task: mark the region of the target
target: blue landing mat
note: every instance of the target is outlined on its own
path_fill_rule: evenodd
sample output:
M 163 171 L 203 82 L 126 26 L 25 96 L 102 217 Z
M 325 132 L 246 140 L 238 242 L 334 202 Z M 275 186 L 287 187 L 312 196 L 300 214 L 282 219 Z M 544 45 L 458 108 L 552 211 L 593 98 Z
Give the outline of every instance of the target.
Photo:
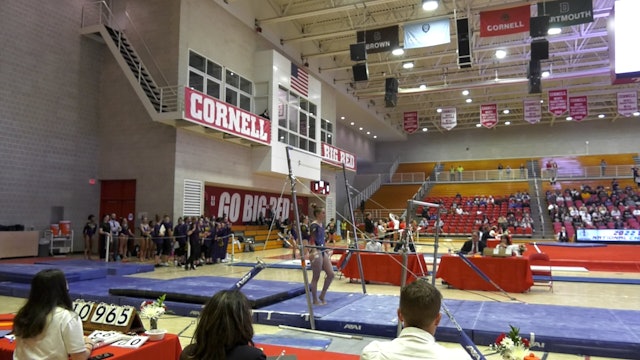
M 34 264 L 0 264 L 0 281 L 7 281 L 23 283 L 30 283 L 33 277 L 40 271 L 46 269 L 57 268 L 64 272 L 66 278 L 69 283 L 79 281 L 105 278 L 107 275 L 107 269 L 87 266 L 69 266 L 58 262 L 54 265 Z
M 141 298 L 154 299 L 166 293 L 166 300 L 178 302 L 202 305 L 218 291 L 231 288 L 238 280 L 233 278 L 206 276 L 198 276 L 167 280 L 132 286 L 117 286 L 109 289 L 110 294 L 114 295 Z M 304 285 L 298 282 L 271 281 L 254 279 L 246 284 L 242 289 L 254 308 L 258 308 L 291 298 L 304 293 Z
M 150 272 L 154 272 L 154 265 L 150 264 L 131 262 L 109 262 L 89 260 L 79 259 L 74 259 L 70 260 L 50 260 L 36 261 L 36 264 L 40 264 L 60 266 L 82 266 L 91 267 L 106 268 L 108 275 L 129 275 L 139 273 Z
M 619 310 L 513 303 L 444 300 L 447 306 L 465 332 L 478 345 L 490 345 L 501 333 L 509 330 L 509 324 L 518 327 L 523 335 L 533 333 L 533 350 L 619 358 L 636 358 L 640 350 L 640 311 Z M 343 298 L 344 302 L 334 307 L 327 307 L 328 313 L 324 313 L 321 307 L 314 307 L 316 328 L 320 330 L 391 338 L 395 337 L 397 329 L 396 309 L 398 305 L 399 297 L 386 295 L 363 295 Z M 269 324 L 275 321 L 288 325 L 309 328 L 305 296 L 295 298 L 260 310 L 256 323 Z M 452 322 L 444 315 L 436 333 L 437 341 L 459 342 L 459 334 Z M 326 297 L 328 302 L 340 300 L 332 300 L 333 292 Z
M 281 346 L 294 347 L 319 351 L 323 351 L 327 349 L 331 343 L 331 338 L 325 338 L 321 339 L 319 338 L 299 337 L 289 336 L 284 336 L 269 334 L 258 334 L 253 337 L 253 341 L 260 344 L 277 345 Z

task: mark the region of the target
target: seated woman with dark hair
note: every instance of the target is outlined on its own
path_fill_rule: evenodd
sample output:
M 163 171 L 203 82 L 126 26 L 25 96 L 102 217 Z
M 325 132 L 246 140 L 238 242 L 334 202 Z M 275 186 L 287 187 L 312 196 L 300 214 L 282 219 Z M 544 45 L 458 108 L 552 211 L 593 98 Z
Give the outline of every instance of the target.
M 48 269 L 38 272 L 32 280 L 29 297 L 26 303 L 19 311 L 14 319 L 13 331 L 16 337 L 16 347 L 13 358 L 17 360 L 39 359 L 58 360 L 86 360 L 93 349 L 94 344 L 83 336 L 83 330 L 82 323 L 78 315 L 72 310 L 72 302 L 68 293 L 68 285 L 63 272 L 57 269 Z
M 239 290 L 222 290 L 214 295 L 206 304 L 202 312 L 191 343 L 181 353 L 180 360 L 226 359 L 231 360 L 263 360 L 267 358 L 262 350 L 255 347 L 252 340 L 254 333 L 252 325 L 252 317 L 250 304 L 246 297 Z

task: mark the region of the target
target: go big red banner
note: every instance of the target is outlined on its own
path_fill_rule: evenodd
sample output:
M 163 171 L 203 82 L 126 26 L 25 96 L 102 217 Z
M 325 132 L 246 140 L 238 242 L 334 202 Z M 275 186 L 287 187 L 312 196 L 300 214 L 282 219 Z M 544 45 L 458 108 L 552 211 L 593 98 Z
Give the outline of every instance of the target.
M 269 208 L 273 211 L 273 216 L 278 219 L 292 219 L 295 217 L 294 210 L 294 206 L 290 195 L 284 195 L 280 199 L 279 194 L 213 186 L 205 186 L 205 215 L 210 216 L 221 217 L 226 214 L 231 222 L 235 224 L 240 224 L 250 222 L 256 222 L 261 214 L 263 219 Z M 307 213 L 308 209 L 308 198 L 298 196 L 297 199 L 300 213 Z

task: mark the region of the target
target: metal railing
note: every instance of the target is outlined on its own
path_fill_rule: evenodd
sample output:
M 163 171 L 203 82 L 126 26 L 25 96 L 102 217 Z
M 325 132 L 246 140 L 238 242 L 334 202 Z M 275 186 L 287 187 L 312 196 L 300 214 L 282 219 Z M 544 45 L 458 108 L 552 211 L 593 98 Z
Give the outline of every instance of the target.
M 411 172 L 409 173 L 396 173 L 391 176 L 390 183 L 423 183 L 425 180 L 425 172 Z
M 460 172 L 456 171 L 453 174 L 448 171 L 435 172 L 433 180 L 436 182 L 457 182 L 464 181 L 462 182 L 479 181 L 512 181 L 527 180 L 529 175 L 528 169 L 513 169 L 509 171 L 505 170 L 482 170 L 464 171 Z

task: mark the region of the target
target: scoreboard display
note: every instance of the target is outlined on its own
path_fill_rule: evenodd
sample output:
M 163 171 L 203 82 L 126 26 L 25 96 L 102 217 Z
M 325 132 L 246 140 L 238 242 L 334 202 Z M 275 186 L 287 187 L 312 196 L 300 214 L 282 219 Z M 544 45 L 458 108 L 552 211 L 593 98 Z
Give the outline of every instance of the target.
M 311 181 L 311 185 L 310 187 L 312 192 L 316 194 L 323 195 L 329 195 L 330 193 L 330 186 L 328 182 L 321 180 L 317 181 Z

